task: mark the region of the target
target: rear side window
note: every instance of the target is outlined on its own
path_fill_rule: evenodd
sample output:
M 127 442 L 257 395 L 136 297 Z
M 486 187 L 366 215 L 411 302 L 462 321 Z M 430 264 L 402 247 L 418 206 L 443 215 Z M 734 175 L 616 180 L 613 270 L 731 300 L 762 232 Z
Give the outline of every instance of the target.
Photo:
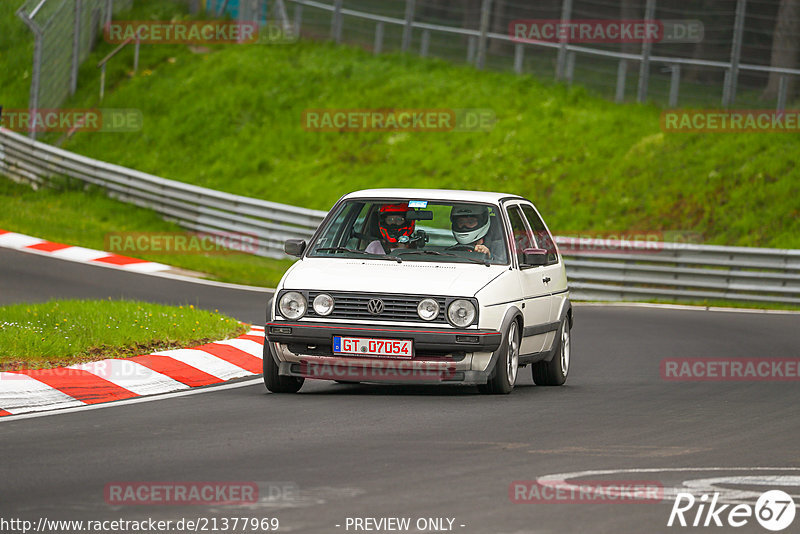
M 523 220 L 522 214 L 517 206 L 510 206 L 507 211 L 511 226 L 514 251 L 518 258 L 520 265 L 522 264 L 522 254 L 525 249 L 531 248 L 535 248 L 533 237 L 529 232 Z
M 521 207 L 533 232 L 537 247 L 543 249 L 547 250 L 547 265 L 558 263 L 558 258 L 554 241 L 552 237 L 547 230 L 543 222 L 532 206 L 523 204 L 522 203 Z

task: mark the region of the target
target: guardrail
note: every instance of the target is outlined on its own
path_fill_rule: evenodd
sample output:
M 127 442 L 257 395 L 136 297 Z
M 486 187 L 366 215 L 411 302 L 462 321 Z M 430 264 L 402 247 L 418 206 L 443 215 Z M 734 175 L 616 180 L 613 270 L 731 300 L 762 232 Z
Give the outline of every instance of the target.
M 228 236 L 232 241 L 252 247 L 247 236 L 257 236 L 258 242 L 257 255 L 284 259 L 283 241 L 292 238 L 309 239 L 327 212 L 297 207 L 235 195 L 167 179 L 82 156 L 25 137 L 5 129 L 0 129 L 0 172 L 15 180 L 46 187 L 53 177 L 67 177 L 104 188 L 110 196 L 119 200 L 156 211 L 166 220 L 174 221 L 186 229 L 203 232 L 227 232 L 246 235 L 239 239 L 234 236 Z
M 565 258 L 573 298 L 588 300 L 723 300 L 793 304 L 800 304 L 800 250 L 787 250 L 654 242 L 650 241 L 606 242 L 599 248 L 592 243 L 567 237 L 555 237 Z M 103 188 L 114 198 L 153 210 L 189 230 L 253 235 L 258 237 L 257 255 L 284 259 L 283 240 L 291 238 L 309 238 L 325 216 L 324 212 L 230 194 L 163 178 L 78 155 L 0 128 L 0 173 L 18 181 L 46 187 L 57 177 L 67 177 Z
M 584 248 L 573 238 L 555 237 L 566 263 L 572 296 L 586 300 L 638 300 L 653 299 L 676 300 L 722 300 L 793 304 L 800 304 L 800 250 L 718 246 L 694 244 L 632 241 L 615 245 L 596 247 L 590 244 Z

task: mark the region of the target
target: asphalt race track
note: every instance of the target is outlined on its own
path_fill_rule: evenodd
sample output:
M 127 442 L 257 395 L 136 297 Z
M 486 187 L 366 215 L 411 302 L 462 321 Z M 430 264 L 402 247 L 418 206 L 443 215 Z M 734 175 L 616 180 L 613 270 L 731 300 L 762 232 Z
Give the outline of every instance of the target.
M 527 368 L 521 371 L 516 390 L 510 396 L 482 396 L 474 388 L 362 386 L 308 381 L 299 395 L 272 395 L 260 384 L 93 410 L 0 422 L 0 515 L 4 518 L 110 520 L 255 517 L 280 519 L 279 532 L 320 533 L 356 532 L 347 518 L 411 517 L 412 533 L 418 518 L 450 518 L 453 531 L 466 533 L 581 532 L 623 533 L 705 531 L 768 532 L 752 520 L 743 528 L 666 527 L 672 503 L 513 503 L 508 495 L 511 482 L 556 474 L 603 470 L 616 471 L 595 478 L 656 481 L 669 488 L 693 480 L 723 477 L 720 488 L 745 483 L 736 477 L 793 474 L 796 495 L 800 471 L 799 382 L 669 382 L 660 378 L 660 360 L 677 357 L 800 357 L 800 315 L 733 313 L 628 307 L 578 307 L 575 314 L 572 370 L 565 388 L 534 387 Z M 39 301 L 54 297 L 126 297 L 166 303 L 191 303 L 261 324 L 267 295 L 159 278 L 0 249 L 0 303 Z M 245 506 L 110 506 L 104 500 L 105 484 L 132 481 L 253 481 L 261 488 L 288 487 L 290 492 Z M 762 492 L 769 482 L 750 480 Z M 800 517 L 786 532 L 800 530 Z M 755 467 L 799 469 L 757 471 Z

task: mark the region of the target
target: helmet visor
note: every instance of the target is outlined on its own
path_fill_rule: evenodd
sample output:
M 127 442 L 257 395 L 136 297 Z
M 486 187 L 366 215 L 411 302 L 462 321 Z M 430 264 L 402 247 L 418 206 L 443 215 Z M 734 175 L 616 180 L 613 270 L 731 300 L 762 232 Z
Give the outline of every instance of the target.
M 474 230 L 481 224 L 481 218 L 477 216 L 473 215 L 465 215 L 463 216 L 458 216 L 453 218 L 453 229 L 458 232 L 466 232 Z
M 382 214 L 382 222 L 385 227 L 390 228 L 400 228 L 406 226 L 406 218 L 403 214 L 388 213 L 386 214 Z

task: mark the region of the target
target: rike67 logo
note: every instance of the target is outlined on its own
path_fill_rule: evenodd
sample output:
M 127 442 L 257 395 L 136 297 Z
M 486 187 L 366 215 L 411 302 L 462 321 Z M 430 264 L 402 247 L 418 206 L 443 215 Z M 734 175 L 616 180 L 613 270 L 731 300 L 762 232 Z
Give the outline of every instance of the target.
M 718 504 L 719 493 L 715 493 L 711 496 L 704 494 L 697 498 L 690 493 L 681 492 L 677 494 L 666 526 L 696 527 L 723 526 L 737 528 L 748 524 L 754 519 L 764 528 L 771 531 L 782 531 L 792 524 L 796 514 L 795 503 L 790 495 L 780 490 L 770 490 L 762 494 L 754 505 L 743 503 L 734 505 L 730 504 Z

